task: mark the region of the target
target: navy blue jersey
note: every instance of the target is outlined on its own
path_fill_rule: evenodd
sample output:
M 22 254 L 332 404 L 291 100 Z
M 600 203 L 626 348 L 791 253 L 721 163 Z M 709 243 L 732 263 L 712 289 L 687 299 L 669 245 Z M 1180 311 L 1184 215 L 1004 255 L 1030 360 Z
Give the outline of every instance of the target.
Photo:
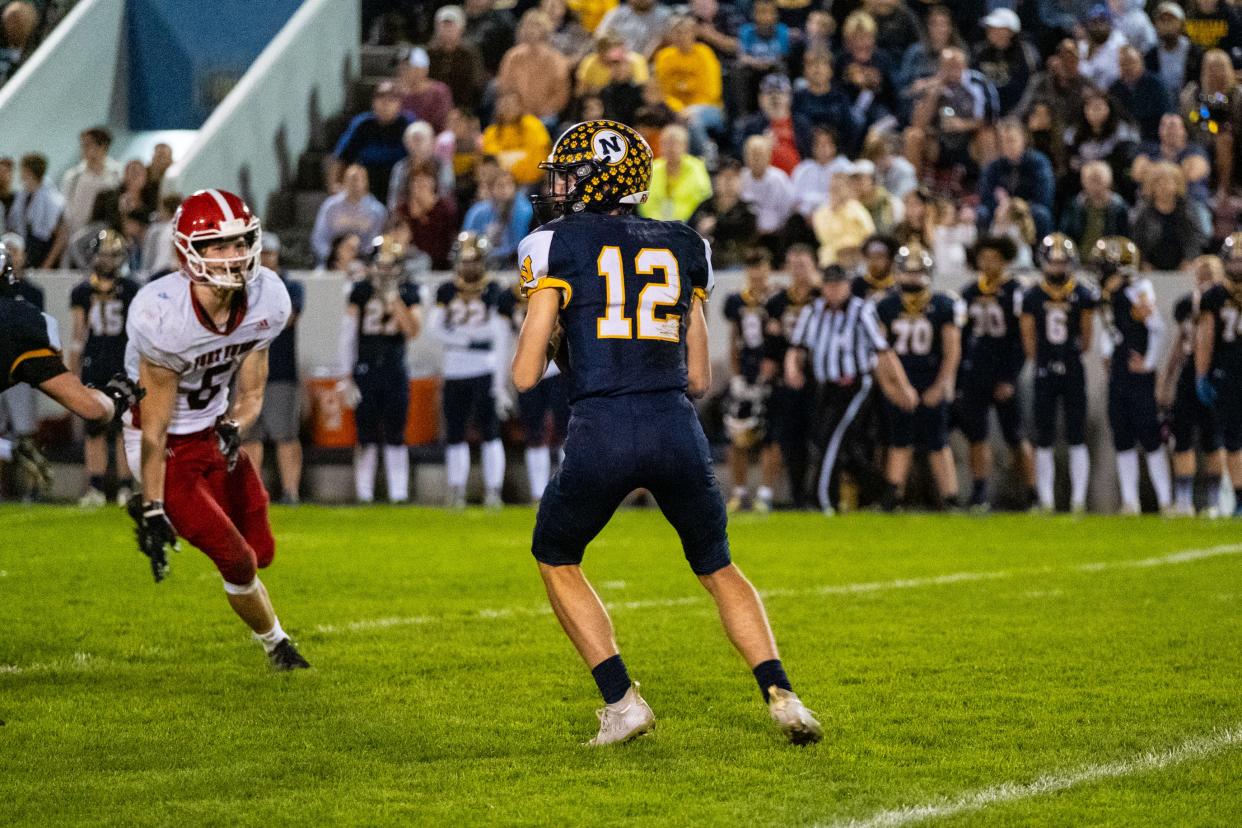
M 1111 293 L 1107 298 L 1109 330 L 1113 345 L 1113 353 L 1110 363 L 1111 374 L 1129 375 L 1128 360 L 1131 352 L 1147 357 L 1153 343 L 1152 331 L 1149 325 L 1150 315 L 1158 313 L 1155 307 L 1156 297 L 1150 280 L 1142 279 L 1126 285 Z
M 934 383 L 943 361 L 943 329 L 945 325 L 962 325 L 962 301 L 949 293 L 935 292 L 918 307 L 908 307 L 901 291 L 892 291 L 876 303 L 877 315 L 886 332 L 889 343 L 899 358 L 909 380 L 916 390 L 923 391 Z
M 684 391 L 688 388 L 685 333 L 693 296 L 708 297 L 714 284 L 708 243 L 684 223 L 652 221 L 632 215 L 572 214 L 546 224 L 522 240 L 518 254 L 523 290 L 527 295 L 539 289 L 556 288 L 561 294 L 560 320 L 567 357 L 570 400 L 662 391 Z
M 1215 334 L 1211 368 L 1215 370 L 1223 370 L 1233 377 L 1242 379 L 1242 286 L 1229 286 L 1225 284 L 1215 284 L 1201 295 L 1199 308 L 1201 313 L 1212 313 L 1215 318 Z
M 1058 290 L 1043 282 L 1024 292 L 1022 312 L 1034 317 L 1036 332 L 1036 363 L 1041 368 L 1055 363 L 1072 366 L 1079 362 L 1084 349 L 1081 337 L 1083 314 L 1094 310 L 1098 304 L 1098 295 L 1093 287 L 1079 283 L 1070 283 Z
M 127 340 L 126 333 L 126 321 L 130 305 L 139 290 L 138 284 L 129 278 L 114 279 L 112 286 L 105 290 L 98 287 L 94 277 L 89 277 L 77 285 L 71 292 L 70 307 L 82 310 L 85 317 L 87 334 L 83 350 L 83 371 L 89 373 L 94 365 L 109 374 L 122 370 Z
M 27 302 L 40 311 L 45 311 L 44 292 L 40 287 L 24 279 L 18 281 L 15 289 L 17 298 Z
M 295 382 L 298 378 L 296 348 L 296 318 L 303 311 L 305 295 L 304 287 L 299 281 L 289 281 L 283 271 L 277 274 L 284 283 L 291 301 L 291 313 L 290 320 L 269 347 L 269 381 Z
M 804 296 L 799 296 L 791 287 L 777 293 L 768 300 L 765 306 L 768 319 L 765 335 L 765 356 L 773 360 L 779 365 L 783 364 L 784 356 L 789 346 L 795 327 L 803 309 L 817 297 L 813 290 Z
M 985 286 L 981 278 L 963 287 L 961 298 L 965 305 L 966 319 L 963 331 L 961 373 L 966 374 L 995 376 L 998 381 L 1015 378 L 1020 371 L 1024 360 L 1018 319 L 1020 315 L 1023 291 L 1017 280 L 1007 277 L 994 287 Z
M 0 297 L 0 392 L 22 382 L 37 385 L 67 371 L 61 357 L 61 346 L 56 321 L 26 301 L 11 297 Z
M 406 338 L 396 318 L 389 313 L 387 305 L 370 281 L 364 280 L 355 284 L 348 298 L 348 303 L 358 308 L 359 322 L 357 363 L 374 368 L 397 365 L 405 366 Z M 401 282 L 398 286 L 399 296 L 408 308 L 419 303 L 419 294 L 417 286 L 409 282 Z
M 767 326 L 768 318 L 764 297 L 751 294 L 748 289 L 727 296 L 723 310 L 724 317 L 733 325 L 737 344 L 739 373 L 749 382 L 755 382 L 758 378 L 765 353 L 765 330 Z
M 501 315 L 510 320 L 515 333 L 520 330 L 524 321 L 527 302 L 521 291 L 521 283 L 519 282 L 511 288 L 504 290 L 498 299 L 497 310 Z

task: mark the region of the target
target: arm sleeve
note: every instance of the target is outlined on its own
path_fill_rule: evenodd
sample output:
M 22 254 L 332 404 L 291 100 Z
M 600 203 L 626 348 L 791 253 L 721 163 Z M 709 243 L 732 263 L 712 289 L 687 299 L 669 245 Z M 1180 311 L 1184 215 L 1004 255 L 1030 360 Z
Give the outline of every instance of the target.
M 554 239 L 554 231 L 540 230 L 525 237 L 518 245 L 519 277 L 522 295 L 528 297 L 539 290 L 548 289 L 557 289 L 561 295 L 561 308 L 566 308 L 572 299 L 573 288 L 569 282 L 549 273 L 551 250 Z
M 356 151 L 356 144 L 359 125 L 366 116 L 365 113 L 352 121 L 341 136 L 333 151 L 333 155 L 339 160 L 345 162 L 352 161 Z
M 54 318 L 46 314 L 37 312 L 32 309 L 28 320 L 24 320 L 13 333 L 21 345 L 21 351 L 6 369 L 10 380 L 35 386 L 68 371 L 62 360 L 58 326 Z
M 1145 368 L 1149 371 L 1154 371 L 1163 352 L 1167 333 L 1163 318 L 1157 306 L 1154 288 L 1150 281 L 1145 280 L 1139 284 L 1137 293 L 1143 302 L 1149 307 L 1150 311 L 1144 321 L 1148 331 L 1148 344 L 1144 359 Z

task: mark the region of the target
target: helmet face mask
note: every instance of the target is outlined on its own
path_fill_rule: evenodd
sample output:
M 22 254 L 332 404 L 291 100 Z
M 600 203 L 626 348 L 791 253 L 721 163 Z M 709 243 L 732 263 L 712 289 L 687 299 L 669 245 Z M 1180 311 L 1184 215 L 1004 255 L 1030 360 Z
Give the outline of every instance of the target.
M 452 258 L 456 278 L 460 288 L 474 290 L 481 289 L 487 278 L 487 262 L 491 246 L 487 237 L 474 232 L 466 231 L 458 235 L 452 249 Z
M 258 276 L 261 251 L 261 224 L 241 199 L 234 194 L 219 190 L 205 190 L 194 193 L 183 202 L 174 218 L 174 244 L 184 272 L 193 282 L 228 291 L 243 289 Z
M 101 231 L 93 241 L 92 268 L 96 277 L 103 280 L 111 280 L 116 279 L 125 260 L 125 243 L 122 237 L 114 230 L 107 229 Z
M 382 236 L 375 239 L 372 259 L 368 267 L 368 277 L 375 289 L 383 295 L 395 290 L 406 277 L 406 249 L 404 244 L 389 236 Z
M 930 289 L 935 264 L 932 255 L 921 244 L 913 243 L 900 248 L 894 261 L 896 283 L 902 292 L 908 294 L 918 294 Z
M 1055 285 L 1061 285 L 1068 282 L 1078 259 L 1077 248 L 1073 241 L 1065 234 L 1057 232 L 1048 235 L 1040 242 L 1039 261 L 1042 272 L 1049 283 Z

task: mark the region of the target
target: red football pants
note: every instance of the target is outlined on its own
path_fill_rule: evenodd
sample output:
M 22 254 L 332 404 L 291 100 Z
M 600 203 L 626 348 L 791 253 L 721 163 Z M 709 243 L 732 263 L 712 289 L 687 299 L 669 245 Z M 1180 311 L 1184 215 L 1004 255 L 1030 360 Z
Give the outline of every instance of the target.
M 275 545 L 267 514 L 268 494 L 250 459 L 241 452 L 233 471 L 229 472 L 213 429 L 194 434 L 168 436 L 165 478 L 165 511 L 178 534 L 209 557 L 227 582 L 241 586 L 252 583 L 258 569 L 266 568 L 274 558 Z

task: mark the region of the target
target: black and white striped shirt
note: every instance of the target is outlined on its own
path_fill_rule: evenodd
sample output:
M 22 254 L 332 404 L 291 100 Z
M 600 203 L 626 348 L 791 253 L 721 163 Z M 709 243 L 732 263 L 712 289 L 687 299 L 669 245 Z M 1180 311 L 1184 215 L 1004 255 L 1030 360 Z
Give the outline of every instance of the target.
M 822 296 L 816 299 L 802 311 L 795 325 L 791 338 L 791 344 L 807 349 L 812 373 L 818 383 L 835 383 L 848 382 L 870 374 L 875 366 L 877 353 L 887 350 L 889 346 L 879 323 L 874 303 L 851 295 L 841 308 L 832 308 Z

